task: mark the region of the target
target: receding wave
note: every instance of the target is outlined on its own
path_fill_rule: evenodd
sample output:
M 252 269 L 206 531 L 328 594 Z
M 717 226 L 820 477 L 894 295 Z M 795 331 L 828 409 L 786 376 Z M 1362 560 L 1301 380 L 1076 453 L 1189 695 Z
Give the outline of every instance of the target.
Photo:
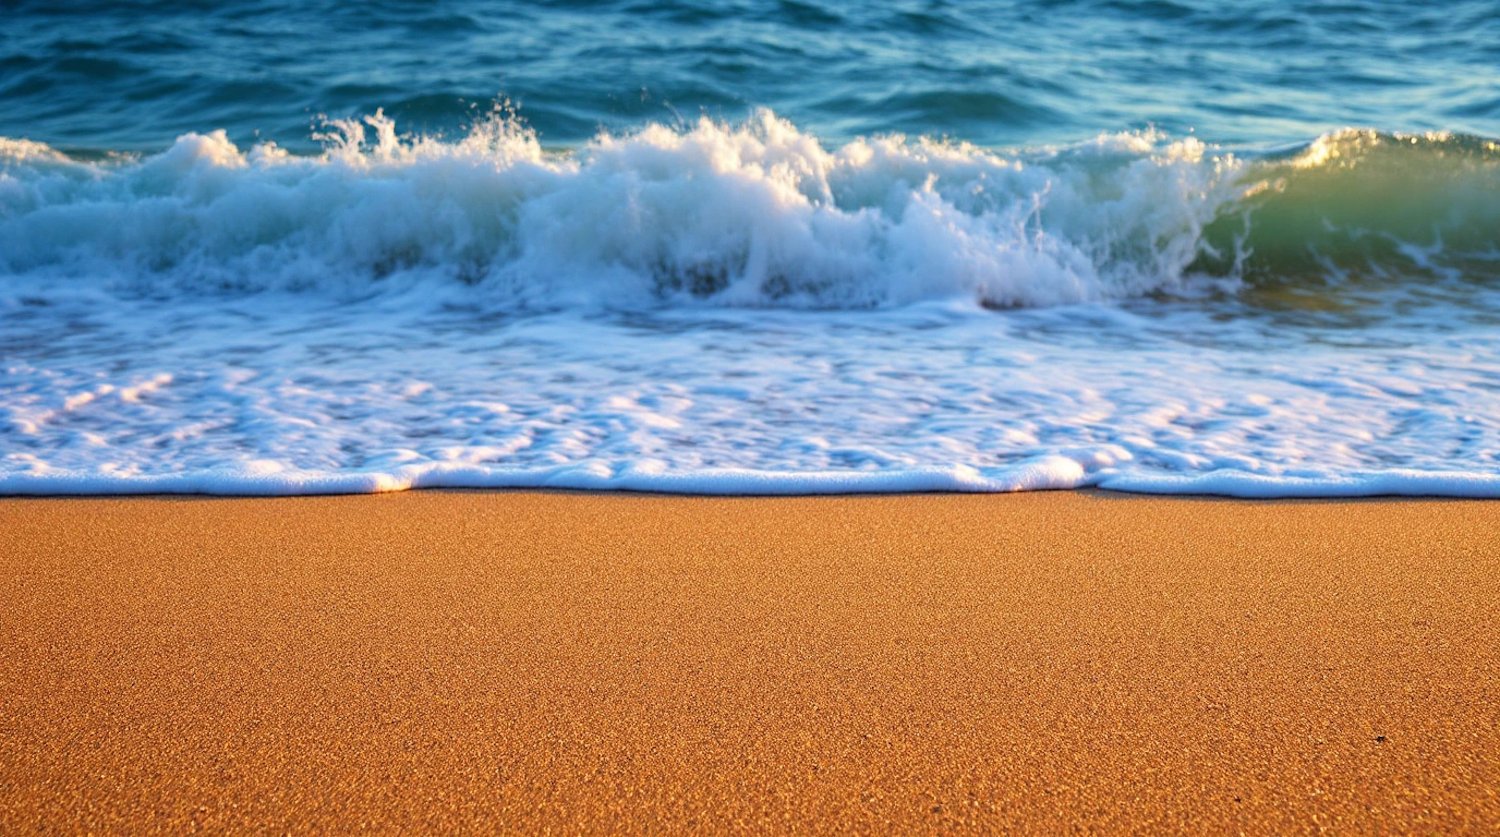
M 580 149 L 549 151 L 514 118 L 487 120 L 459 141 L 400 137 L 384 115 L 330 123 L 320 157 L 293 156 L 271 144 L 239 149 L 221 132 L 183 136 L 166 152 L 141 158 L 78 159 L 33 142 L 0 139 L 0 272 L 14 289 L 36 281 L 183 293 L 312 288 L 359 295 L 434 283 L 500 307 L 633 306 L 687 298 L 720 305 L 852 308 L 958 296 L 996 307 L 1026 307 L 1236 288 L 1313 287 L 1354 280 L 1488 279 L 1500 271 L 1500 147 L 1481 137 L 1343 131 L 1287 152 L 1245 154 L 1148 133 L 1108 135 L 1074 146 L 1009 153 L 898 135 L 863 139 L 833 149 L 766 111 L 737 126 L 707 121 L 680 130 L 654 125 L 625 136 L 601 136 Z

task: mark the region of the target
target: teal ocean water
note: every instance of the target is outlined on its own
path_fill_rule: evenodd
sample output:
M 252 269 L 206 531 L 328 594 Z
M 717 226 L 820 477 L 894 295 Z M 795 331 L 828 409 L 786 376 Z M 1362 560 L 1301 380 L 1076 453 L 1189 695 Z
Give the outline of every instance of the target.
M 453 136 L 500 102 L 514 103 L 545 145 L 568 146 L 647 123 L 691 123 L 703 115 L 735 123 L 762 106 L 831 144 L 879 133 L 948 137 L 991 147 L 1073 142 L 1148 127 L 1228 145 L 1295 144 L 1349 126 L 1408 132 L 1435 131 L 1493 137 L 1500 133 L 1500 21 L 1493 3 L 1472 0 L 1440 4 L 1378 0 L 1314 3 L 1084 0 L 1004 0 L 829 3 L 812 0 L 617 2 L 292 3 L 253 1 L 241 3 L 11 3 L 0 37 L 0 133 L 77 151 L 161 151 L 179 134 L 223 127 L 238 146 L 265 140 L 312 152 L 320 115 L 343 118 L 384 110 L 403 130 Z
M 8 3 L 0 27 L 0 493 L 188 492 L 282 494 L 437 486 L 552 486 L 728 493 L 1107 488 L 1268 496 L 1376 494 L 1500 495 L 1500 21 L 1493 2 L 1206 3 L 1187 0 L 843 3 L 691 2 L 238 3 Z

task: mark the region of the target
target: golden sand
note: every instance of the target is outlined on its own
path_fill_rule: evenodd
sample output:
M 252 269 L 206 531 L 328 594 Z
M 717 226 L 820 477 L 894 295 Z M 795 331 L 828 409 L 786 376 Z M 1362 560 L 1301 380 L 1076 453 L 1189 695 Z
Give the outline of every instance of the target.
M 1500 503 L 1427 501 L 1266 503 L 1085 494 L 728 499 L 587 494 L 418 492 L 385 496 L 279 499 L 0 500 L 0 833 L 469 831 L 531 833 L 1065 833 L 1500 833 Z

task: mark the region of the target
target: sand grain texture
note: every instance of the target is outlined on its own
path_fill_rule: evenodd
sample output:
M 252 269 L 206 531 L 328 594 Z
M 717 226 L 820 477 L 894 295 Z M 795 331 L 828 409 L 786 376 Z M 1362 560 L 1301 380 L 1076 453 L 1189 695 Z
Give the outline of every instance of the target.
M 1269 503 L 1064 494 L 737 499 L 529 493 L 418 492 L 391 496 L 246 500 L 174 499 L 0 500 L 0 833 L 371 832 L 449 830 L 526 833 L 1062 833 L 1500 833 L 1500 503 L 1432 501 Z

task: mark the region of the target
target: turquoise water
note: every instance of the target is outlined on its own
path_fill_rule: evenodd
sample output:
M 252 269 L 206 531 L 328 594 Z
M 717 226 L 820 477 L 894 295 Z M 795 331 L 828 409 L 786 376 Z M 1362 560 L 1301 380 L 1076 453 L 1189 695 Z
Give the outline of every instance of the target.
M 1346 126 L 1500 136 L 1500 15 L 1492 2 L 1423 3 L 1364 0 L 1326 3 L 1057 0 L 886 3 L 747 0 L 736 2 L 304 2 L 252 2 L 209 7 L 196 3 L 8 3 L 0 38 L 0 134 L 72 149 L 160 151 L 181 133 L 221 128 L 240 146 L 265 138 L 305 152 L 320 114 L 341 118 L 384 110 L 403 130 L 454 134 L 502 100 L 513 102 L 544 144 L 575 145 L 598 133 L 708 116 L 736 123 L 763 106 L 832 144 L 875 133 L 946 136 L 992 147 L 1064 143 L 1147 126 L 1228 145 L 1298 143 Z
M 430 486 L 530 486 L 733 493 L 1102 488 L 1263 496 L 1401 494 L 1500 495 L 1500 18 L 1493 3 L 1078 2 L 889 3 L 721 2 L 242 4 L 8 4 L 0 21 L 0 493 L 297 493 L 378 491 Z

